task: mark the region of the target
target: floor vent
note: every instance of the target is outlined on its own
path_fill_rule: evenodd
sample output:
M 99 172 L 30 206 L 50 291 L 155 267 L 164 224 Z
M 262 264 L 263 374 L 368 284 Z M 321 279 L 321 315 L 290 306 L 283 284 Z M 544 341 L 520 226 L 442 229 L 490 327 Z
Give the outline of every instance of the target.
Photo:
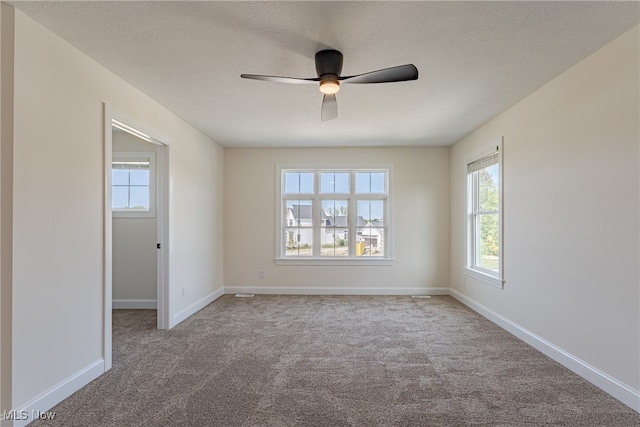
M 242 293 L 235 294 L 235 297 L 244 298 L 249 298 L 254 297 L 254 294 L 243 293 Z
M 411 298 L 416 299 L 428 299 L 432 297 L 428 295 L 427 295 L 412 295 Z

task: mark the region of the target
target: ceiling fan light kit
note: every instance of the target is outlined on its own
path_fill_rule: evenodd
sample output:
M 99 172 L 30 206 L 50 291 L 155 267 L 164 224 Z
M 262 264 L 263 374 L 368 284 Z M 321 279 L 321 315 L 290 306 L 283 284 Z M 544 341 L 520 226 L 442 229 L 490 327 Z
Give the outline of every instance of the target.
M 338 92 L 340 88 L 339 81 L 335 80 L 323 80 L 325 81 L 320 81 L 319 88 L 320 92 L 321 92 L 326 95 L 329 95 L 334 94 Z
M 331 49 L 318 51 L 315 56 L 317 78 L 298 78 L 262 75 L 241 74 L 242 78 L 292 84 L 318 84 L 320 92 L 324 93 L 321 111 L 321 118 L 322 122 L 337 119 L 337 104 L 335 95 L 340 89 L 340 83 L 368 84 L 373 83 L 385 83 L 414 80 L 418 80 L 418 69 L 412 64 L 408 64 L 351 76 L 341 76 L 343 57 L 341 52 Z

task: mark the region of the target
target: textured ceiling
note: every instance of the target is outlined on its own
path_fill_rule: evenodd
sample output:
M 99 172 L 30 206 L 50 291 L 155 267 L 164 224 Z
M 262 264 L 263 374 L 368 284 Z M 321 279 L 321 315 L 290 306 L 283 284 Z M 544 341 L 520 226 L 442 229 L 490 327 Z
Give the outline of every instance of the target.
M 630 28 L 640 22 L 640 3 L 636 2 L 170 2 L 18 2 L 9 2 L 224 146 L 231 147 L 366 146 L 450 145 L 463 137 Z M 338 120 L 320 123 L 321 94 L 314 85 L 290 85 L 241 79 L 241 73 L 315 78 L 314 54 L 325 47 L 340 50 L 344 56 L 343 76 L 409 63 L 416 64 L 420 74 L 418 81 L 369 85 L 344 85 L 337 95 L 339 114 Z

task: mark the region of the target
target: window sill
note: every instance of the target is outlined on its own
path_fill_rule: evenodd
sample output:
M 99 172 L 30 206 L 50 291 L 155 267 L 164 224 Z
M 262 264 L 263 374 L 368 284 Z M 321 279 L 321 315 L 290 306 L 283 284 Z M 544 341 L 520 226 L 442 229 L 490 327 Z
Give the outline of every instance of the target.
M 468 267 L 464 267 L 463 272 L 464 276 L 472 278 L 500 289 L 503 289 L 504 284 L 504 280 L 498 277 L 488 274 L 482 272 Z
M 370 259 L 366 258 L 362 259 L 355 259 L 351 258 L 347 259 L 329 258 L 331 259 L 306 258 L 304 259 L 300 258 L 298 259 L 286 258 L 275 258 L 275 265 L 320 266 L 330 265 L 335 266 L 366 266 L 389 266 L 393 265 L 395 260 L 390 258 L 376 259 Z

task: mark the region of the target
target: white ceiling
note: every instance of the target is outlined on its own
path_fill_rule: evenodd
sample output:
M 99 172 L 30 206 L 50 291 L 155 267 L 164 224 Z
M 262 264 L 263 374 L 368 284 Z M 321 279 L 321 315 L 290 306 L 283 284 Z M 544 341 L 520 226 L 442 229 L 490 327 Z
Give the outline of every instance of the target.
M 640 22 L 640 2 L 190 2 L 62 2 L 8 1 L 225 147 L 377 146 L 450 145 L 529 94 L 633 26 Z M 343 75 L 356 74 L 408 63 L 416 65 L 420 73 L 418 81 L 367 85 L 344 85 L 338 95 L 339 119 L 320 123 L 321 94 L 314 85 L 290 85 L 241 79 L 241 73 L 315 78 L 314 54 L 325 47 L 340 50 L 344 56 Z

